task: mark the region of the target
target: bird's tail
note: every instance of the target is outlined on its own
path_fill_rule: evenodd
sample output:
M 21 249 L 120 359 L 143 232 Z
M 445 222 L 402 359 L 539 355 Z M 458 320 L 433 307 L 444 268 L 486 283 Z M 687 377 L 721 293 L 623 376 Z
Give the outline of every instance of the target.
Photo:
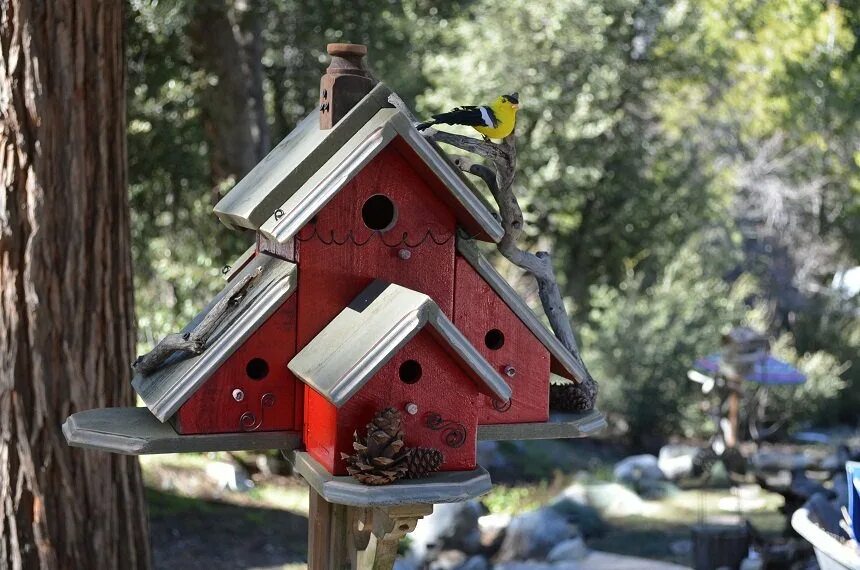
M 416 125 L 416 129 L 420 131 L 422 131 L 434 125 L 437 122 L 434 120 L 430 120 L 418 124 Z

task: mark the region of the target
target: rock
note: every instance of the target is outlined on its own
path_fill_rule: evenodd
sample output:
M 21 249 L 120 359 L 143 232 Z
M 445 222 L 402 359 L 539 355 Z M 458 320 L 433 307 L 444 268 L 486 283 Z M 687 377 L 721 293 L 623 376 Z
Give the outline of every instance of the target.
M 588 554 L 588 549 L 584 541 L 580 536 L 575 538 L 569 539 L 555 545 L 549 552 L 547 556 L 547 562 L 578 561 L 584 559 Z
M 587 494 L 584 487 L 580 485 L 572 485 L 550 502 L 548 506 L 564 517 L 568 523 L 575 525 L 580 531 L 582 535 L 588 538 L 602 535 L 606 530 L 606 525 L 595 508 L 587 504 Z
M 206 464 L 205 469 L 205 473 L 207 477 L 214 481 L 219 488 L 234 491 L 246 491 L 254 487 L 254 483 L 250 478 L 247 472 L 240 466 L 236 464 L 222 461 L 213 461 Z
M 672 481 L 691 476 L 693 468 L 693 461 L 699 451 L 698 447 L 687 445 L 665 445 L 660 450 L 658 456 L 658 467 L 665 477 Z
M 481 544 L 486 555 L 491 557 L 495 555 L 498 551 L 504 539 L 507 528 L 511 520 L 511 515 L 498 513 L 481 516 L 478 522 L 481 535 Z
M 543 507 L 514 517 L 508 527 L 497 557 L 499 561 L 527 560 L 544 558 L 555 545 L 560 542 L 578 535 L 577 529 L 568 523 L 564 517 L 551 508 Z
M 470 558 L 456 570 L 491 570 L 491 566 L 489 561 L 484 556 L 478 555 Z
M 393 570 L 419 570 L 420 566 L 418 562 L 411 556 L 401 557 L 397 558 L 393 566 Z
M 616 481 L 635 487 L 641 481 L 658 481 L 666 478 L 659 466 L 658 459 L 652 455 L 644 454 L 627 457 L 615 465 L 613 472 Z
M 412 539 L 410 548 L 412 553 L 420 563 L 433 559 L 437 553 L 447 550 L 459 550 L 467 554 L 481 554 L 481 535 L 478 525 L 478 520 L 484 513 L 484 506 L 476 500 L 462 503 L 452 503 L 436 505 L 432 514 L 418 521 L 415 531 L 409 535 Z
M 427 566 L 427 570 L 456 570 L 461 569 L 467 558 L 466 554 L 458 550 L 446 550 L 437 554 L 434 558 Z
M 506 562 L 503 564 L 498 564 L 494 566 L 495 570 L 585 570 L 586 567 L 576 562 L 557 562 L 554 564 L 547 562 Z
M 600 514 L 606 517 L 622 517 L 645 514 L 649 510 L 649 506 L 634 492 L 623 485 L 616 483 L 605 483 L 585 486 L 588 504 L 595 508 Z

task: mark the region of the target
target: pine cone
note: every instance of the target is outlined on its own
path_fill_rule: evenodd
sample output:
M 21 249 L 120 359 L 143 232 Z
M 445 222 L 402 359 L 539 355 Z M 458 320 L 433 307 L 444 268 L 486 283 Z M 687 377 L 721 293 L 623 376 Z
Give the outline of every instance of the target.
M 593 384 L 584 382 L 580 383 L 571 382 L 562 384 L 551 384 L 549 401 L 550 409 L 557 411 L 568 412 L 579 412 L 593 409 L 597 394 L 596 383 Z
M 367 426 L 367 435 L 365 439 L 360 438 L 358 432 L 355 433 L 353 446 L 355 453 L 351 455 L 342 452 L 341 457 L 346 462 L 347 472 L 365 485 L 384 485 L 401 478 L 407 473 L 410 450 L 406 449 L 403 439 L 402 421 L 399 412 L 393 408 L 387 408 L 377 414 Z
M 413 448 L 407 461 L 408 469 L 405 477 L 412 479 L 416 479 L 425 477 L 431 473 L 438 471 L 444 461 L 444 456 L 442 452 L 433 448 Z

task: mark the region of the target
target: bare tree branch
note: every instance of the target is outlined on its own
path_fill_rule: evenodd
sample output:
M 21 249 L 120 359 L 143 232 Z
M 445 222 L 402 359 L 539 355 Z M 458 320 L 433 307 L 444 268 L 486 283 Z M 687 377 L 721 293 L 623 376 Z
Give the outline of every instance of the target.
M 223 319 L 233 311 L 247 295 L 248 288 L 262 273 L 261 267 L 254 272 L 240 279 L 227 294 L 218 301 L 195 328 L 185 333 L 174 333 L 167 336 L 163 339 L 148 353 L 137 358 L 131 367 L 142 376 L 148 376 L 160 368 L 168 358 L 178 351 L 186 352 L 195 355 L 201 354 L 207 347 L 208 339 Z

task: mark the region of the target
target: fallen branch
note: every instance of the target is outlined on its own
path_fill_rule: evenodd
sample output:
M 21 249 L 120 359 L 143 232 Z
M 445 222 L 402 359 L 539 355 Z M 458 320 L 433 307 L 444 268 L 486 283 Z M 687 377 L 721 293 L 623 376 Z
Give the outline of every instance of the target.
M 245 276 L 236 283 L 231 290 L 218 301 L 195 328 L 184 333 L 174 333 L 166 336 L 148 353 L 137 358 L 132 365 L 134 371 L 144 376 L 148 376 L 157 370 L 176 352 L 185 352 L 197 356 L 206 350 L 209 337 L 223 320 L 227 316 L 236 308 L 247 295 L 248 287 L 262 274 L 262 268 L 258 268 L 255 272 Z
M 497 247 L 506 259 L 533 275 L 537 282 L 541 303 L 554 334 L 582 367 L 586 377 L 578 378 L 580 395 L 586 409 L 593 407 L 597 396 L 597 385 L 585 366 L 558 286 L 550 252 L 542 251 L 533 254 L 523 250 L 517 245 L 523 231 L 524 221 L 522 211 L 513 190 L 517 162 L 516 137 L 512 134 L 499 144 L 486 140 L 482 141 L 471 137 L 438 131 L 431 127 L 422 132 L 428 140 L 448 144 L 492 161 L 494 169 L 463 156 L 454 157 L 454 164 L 461 170 L 480 178 L 485 182 L 498 206 L 504 234 Z M 414 124 L 419 122 L 400 98 L 394 95 L 388 100 Z

